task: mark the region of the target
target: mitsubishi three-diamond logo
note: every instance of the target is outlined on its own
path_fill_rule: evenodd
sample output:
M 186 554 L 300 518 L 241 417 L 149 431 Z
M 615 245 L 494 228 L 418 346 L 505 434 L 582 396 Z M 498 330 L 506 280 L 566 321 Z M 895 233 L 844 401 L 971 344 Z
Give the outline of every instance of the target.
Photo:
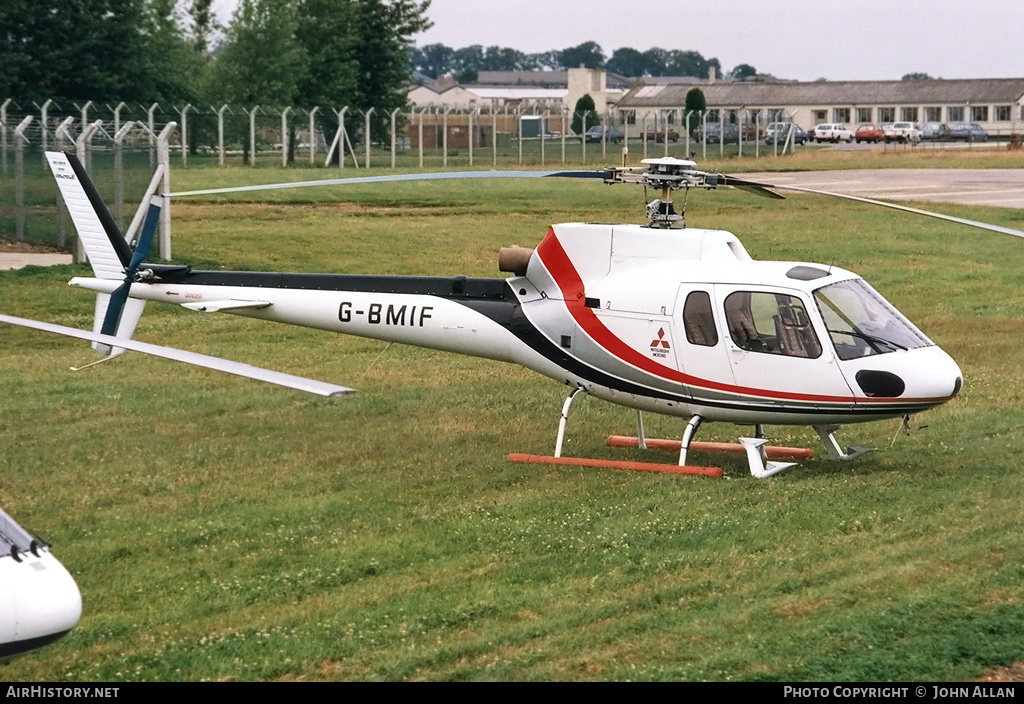
M 658 337 L 651 342 L 651 351 L 654 356 L 662 358 L 667 357 L 667 352 L 670 348 L 669 341 L 665 337 L 665 331 L 663 327 L 658 330 L 657 336 Z

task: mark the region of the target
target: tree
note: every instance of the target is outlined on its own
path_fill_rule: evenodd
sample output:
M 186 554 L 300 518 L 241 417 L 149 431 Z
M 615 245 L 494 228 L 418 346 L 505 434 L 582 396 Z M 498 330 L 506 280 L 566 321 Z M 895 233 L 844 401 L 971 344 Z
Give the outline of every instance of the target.
M 414 64 L 414 68 L 430 78 L 437 79 L 451 72 L 451 68 L 454 50 L 449 47 L 439 43 L 425 45 L 419 52 L 420 59 Z
M 909 73 L 902 76 L 901 80 L 904 81 L 929 80 L 934 80 L 929 74 L 920 72 L 915 72 L 913 73 Z
M 757 69 L 746 63 L 735 66 L 730 72 L 730 76 L 734 79 L 738 81 L 746 80 L 757 76 Z
M 594 100 L 588 93 L 577 100 L 573 113 L 571 124 L 571 130 L 576 134 L 582 134 L 585 130 L 587 125 L 591 126 L 597 124 L 596 105 Z
M 690 131 L 699 124 L 700 116 L 707 108 L 706 98 L 703 92 L 698 88 L 692 88 L 687 93 L 685 97 L 684 112 L 687 116 L 687 131 Z
M 681 76 L 689 76 L 701 78 L 707 78 L 708 70 L 713 64 L 696 51 L 688 51 L 672 50 L 667 52 L 666 59 L 666 75 Z
M 150 75 L 139 69 L 145 63 L 143 39 L 140 27 L 145 23 L 147 0 L 3 0 L 0 4 L 0 94 L 22 100 L 44 100 L 50 98 L 107 101 L 129 98 L 146 99 L 138 92 L 148 92 Z
M 648 71 L 647 62 L 643 53 L 635 49 L 627 47 L 623 47 L 615 50 L 606 63 L 605 68 L 609 71 L 628 77 L 638 77 L 646 75 Z
M 557 60 L 560 68 L 564 70 L 581 67 L 596 69 L 604 66 L 605 56 L 600 46 L 591 40 L 574 47 L 567 48 L 557 53 Z
M 261 104 L 290 105 L 298 95 L 298 83 L 308 68 L 307 55 L 296 39 L 299 17 L 296 4 L 291 0 L 241 0 L 226 30 L 225 40 L 217 57 L 214 70 L 214 84 L 221 100 L 251 106 Z

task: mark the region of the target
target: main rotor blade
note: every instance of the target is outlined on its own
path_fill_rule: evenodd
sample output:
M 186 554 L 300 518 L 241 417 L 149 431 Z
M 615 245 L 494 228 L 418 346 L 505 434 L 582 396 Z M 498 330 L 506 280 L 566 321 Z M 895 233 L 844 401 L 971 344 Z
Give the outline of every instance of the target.
M 579 170 L 563 170 L 559 171 L 490 171 L 404 174 L 292 182 L 184 191 L 164 194 L 169 197 L 179 197 L 298 188 L 406 181 L 502 178 L 543 178 L 552 177 L 561 178 L 604 179 L 608 177 L 608 172 L 604 170 L 591 171 Z
M 718 178 L 720 184 L 731 186 L 753 193 L 760 196 L 775 199 L 785 199 L 785 197 L 768 189 L 777 187 L 745 180 L 719 173 Z
M 948 215 L 885 201 L 858 196 L 815 189 L 800 186 L 771 184 L 761 184 L 753 182 L 743 182 L 743 185 L 759 186 L 760 188 L 792 191 L 827 196 L 870 204 L 920 215 L 944 220 L 1017 237 L 1024 238 L 1024 231 Z M 737 185 L 731 182 L 740 180 L 731 177 L 725 182 L 729 185 Z
M 1024 231 L 1014 229 L 987 223 L 957 217 L 874 199 L 795 186 L 781 186 L 771 186 L 783 190 L 788 190 L 829 196 L 886 207 L 902 211 L 935 218 L 966 225 L 1018 237 L 1024 238 Z
M 334 397 L 355 392 L 353 389 L 249 365 L 193 352 L 136 341 L 38 321 L 0 314 L 0 322 L 7 323 L 86 340 L 103 343 L 112 347 L 129 349 L 151 355 L 271 383 L 302 391 L 328 397 Z

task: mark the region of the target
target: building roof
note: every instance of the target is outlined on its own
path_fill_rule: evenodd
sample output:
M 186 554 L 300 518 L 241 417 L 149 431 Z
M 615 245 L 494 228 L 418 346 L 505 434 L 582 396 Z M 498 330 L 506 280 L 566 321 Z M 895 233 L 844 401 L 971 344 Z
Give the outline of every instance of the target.
M 478 71 L 477 85 L 499 87 L 508 87 L 522 85 L 530 85 L 551 88 L 566 88 L 568 84 L 568 71 Z M 624 88 L 629 85 L 630 79 L 615 73 L 606 72 L 606 85 L 610 88 Z
M 909 81 L 777 82 L 739 82 L 700 85 L 708 106 L 782 105 L 837 106 L 866 105 L 909 105 L 961 103 L 1015 103 L 1024 96 L 1024 78 L 1000 79 L 934 79 Z M 694 87 L 686 84 L 661 84 L 636 87 L 629 91 L 619 103 L 619 108 L 656 107 L 679 107 L 685 104 L 686 93 Z

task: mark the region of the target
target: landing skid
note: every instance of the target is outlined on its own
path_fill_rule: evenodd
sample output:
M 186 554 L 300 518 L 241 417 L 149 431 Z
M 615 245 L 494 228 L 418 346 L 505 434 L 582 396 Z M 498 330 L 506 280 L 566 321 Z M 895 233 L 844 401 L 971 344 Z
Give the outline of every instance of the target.
M 831 459 L 847 461 L 855 459 L 875 449 L 874 448 L 861 446 L 851 446 L 844 452 L 833 434 L 842 427 L 838 425 L 828 425 L 826 426 L 813 426 L 814 430 L 818 433 Z
M 681 440 L 651 439 L 645 436 L 641 411 L 636 411 L 637 437 L 619 436 L 608 436 L 607 445 L 615 447 L 631 447 L 659 449 L 680 452 L 677 465 L 562 457 L 569 411 L 573 402 L 578 395 L 587 393 L 584 387 L 576 387 L 563 402 L 553 456 L 510 454 L 509 461 L 528 463 L 607 467 L 611 468 L 722 476 L 721 468 L 692 466 L 687 464 L 688 450 L 732 452 L 746 455 L 751 475 L 757 478 L 771 477 L 796 464 L 796 462 L 779 462 L 779 458 L 803 460 L 813 458 L 813 451 L 801 448 L 769 446 L 762 425 L 755 425 L 755 437 L 739 438 L 739 443 L 698 442 L 693 439 L 703 420 L 701 415 L 693 415 L 687 424 Z M 821 438 L 831 459 L 850 461 L 874 449 L 868 447 L 852 446 L 843 451 L 833 434 L 842 426 L 836 425 L 812 426 Z
M 722 476 L 722 470 L 717 467 L 704 467 L 688 466 L 682 461 L 677 465 L 566 457 L 562 456 L 569 411 L 573 402 L 578 395 L 587 393 L 583 387 L 576 387 L 563 402 L 553 456 L 548 456 L 513 453 L 508 456 L 509 461 L 521 463 L 567 465 L 663 472 L 679 474 L 692 474 L 716 477 Z M 637 410 L 637 445 L 642 448 L 647 447 L 643 429 L 642 414 Z M 685 459 L 685 453 L 681 456 Z

